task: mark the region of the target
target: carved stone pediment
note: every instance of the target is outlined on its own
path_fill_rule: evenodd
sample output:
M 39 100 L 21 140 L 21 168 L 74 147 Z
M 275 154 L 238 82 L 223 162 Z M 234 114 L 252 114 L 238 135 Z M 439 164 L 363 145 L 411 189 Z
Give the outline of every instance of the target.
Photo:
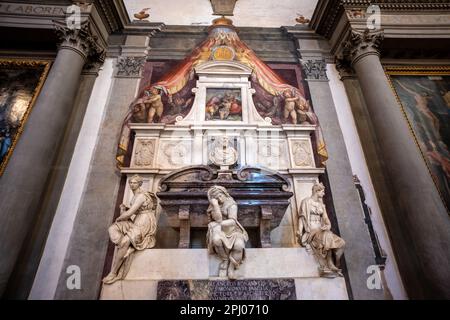
M 241 63 L 233 61 L 209 61 L 202 64 L 195 68 L 195 72 L 200 75 L 246 75 L 250 76 L 252 72 L 251 68 Z

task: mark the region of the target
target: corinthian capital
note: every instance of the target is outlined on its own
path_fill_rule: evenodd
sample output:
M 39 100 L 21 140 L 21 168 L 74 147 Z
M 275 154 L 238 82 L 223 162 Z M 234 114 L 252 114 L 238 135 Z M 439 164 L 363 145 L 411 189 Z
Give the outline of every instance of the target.
M 135 57 L 129 56 L 123 57 L 125 56 L 121 56 L 118 58 L 117 65 L 117 77 L 140 77 L 141 72 L 143 67 L 145 63 L 146 57 Z
M 306 76 L 306 80 L 328 80 L 326 73 L 326 64 L 325 59 L 301 59 L 300 61 L 304 70 Z
M 383 31 L 379 31 L 371 32 L 368 28 L 363 32 L 352 30 L 351 31 L 347 39 L 344 43 L 343 50 L 343 54 L 344 58 L 351 62 L 352 65 L 358 61 L 358 60 L 367 55 L 379 55 L 380 51 L 380 47 L 381 43 L 384 38 L 384 34 Z
M 341 57 L 337 57 L 335 60 L 336 68 L 340 75 L 341 80 L 346 80 L 344 79 L 352 78 L 355 76 L 354 71 L 349 60 L 346 59 Z
M 59 49 L 69 49 L 77 52 L 86 60 L 93 62 L 98 61 L 103 62 L 105 55 L 105 51 L 98 41 L 98 37 L 91 32 L 90 23 L 87 19 L 79 27 L 69 27 L 65 21 L 54 21 L 57 36 L 60 41 Z

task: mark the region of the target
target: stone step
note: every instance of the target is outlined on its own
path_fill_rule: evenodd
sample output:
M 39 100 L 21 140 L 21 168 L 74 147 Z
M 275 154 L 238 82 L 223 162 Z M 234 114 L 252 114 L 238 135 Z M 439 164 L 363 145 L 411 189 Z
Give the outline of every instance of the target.
M 332 279 L 324 278 L 294 278 L 296 299 L 299 300 L 348 300 L 348 296 L 346 286 L 345 279 L 341 277 Z M 100 300 L 156 300 L 157 298 L 158 280 L 124 280 L 122 281 L 118 281 L 110 285 L 103 285 Z
M 158 280 L 207 280 L 211 281 L 224 280 L 223 278 L 218 277 L 220 260 L 214 255 L 209 255 L 206 249 L 150 249 L 136 253 L 126 278 L 111 285 L 103 285 L 100 299 L 156 299 Z M 295 279 L 296 299 L 348 299 L 346 287 L 344 278 L 327 279 L 319 277 L 318 266 L 314 256 L 302 248 L 255 248 L 246 250 L 246 257 L 245 261 L 238 270 L 238 276 L 242 279 Z
M 133 262 L 125 280 L 159 280 L 208 279 L 219 276 L 218 272 L 220 260 L 215 255 L 209 255 L 206 249 L 150 249 L 136 253 L 133 259 Z M 238 276 L 247 279 L 278 278 L 307 278 L 319 277 L 318 266 L 313 255 L 309 253 L 303 248 L 255 248 L 251 249 L 246 249 L 246 257 L 245 261 L 237 271 Z

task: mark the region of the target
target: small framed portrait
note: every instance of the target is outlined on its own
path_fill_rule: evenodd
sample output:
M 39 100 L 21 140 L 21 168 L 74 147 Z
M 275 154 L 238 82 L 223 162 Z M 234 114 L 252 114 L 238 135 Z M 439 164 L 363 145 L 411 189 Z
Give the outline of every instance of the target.
M 205 119 L 209 121 L 242 121 L 242 104 L 241 89 L 217 88 L 207 88 L 206 96 Z

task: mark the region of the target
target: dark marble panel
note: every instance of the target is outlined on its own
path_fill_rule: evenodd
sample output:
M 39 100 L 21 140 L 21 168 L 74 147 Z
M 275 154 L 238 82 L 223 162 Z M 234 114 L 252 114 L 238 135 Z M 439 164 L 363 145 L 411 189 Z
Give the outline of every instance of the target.
M 267 279 L 249 280 L 237 280 L 233 281 L 227 280 L 188 280 L 166 281 L 159 281 L 157 289 L 157 300 L 296 300 L 296 296 L 294 279 Z

